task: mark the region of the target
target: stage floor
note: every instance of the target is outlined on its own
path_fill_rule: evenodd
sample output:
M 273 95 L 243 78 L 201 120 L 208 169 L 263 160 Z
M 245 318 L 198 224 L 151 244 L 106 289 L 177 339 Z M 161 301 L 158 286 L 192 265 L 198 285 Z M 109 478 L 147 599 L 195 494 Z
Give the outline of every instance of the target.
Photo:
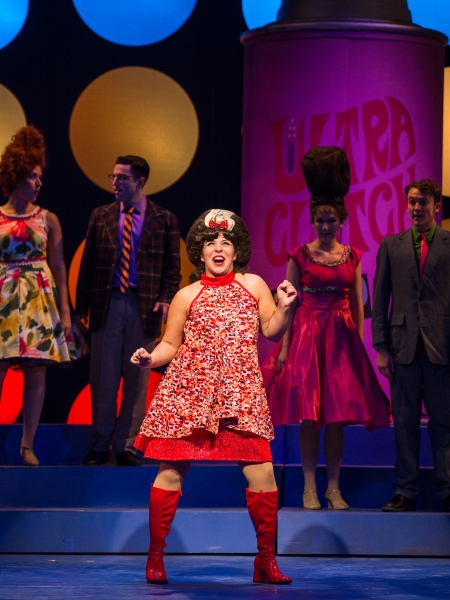
M 417 599 L 442 600 L 449 598 L 450 564 L 449 559 L 395 558 L 339 558 L 279 557 L 279 564 L 283 571 L 293 578 L 293 584 L 285 586 L 252 583 L 252 556 L 172 555 L 166 557 L 166 569 L 171 583 L 159 586 L 146 584 L 144 575 L 145 555 L 20 555 L 0 554 L 0 600 L 40 600 L 68 598 L 72 600 L 136 600 L 149 597 L 165 597 L 171 600 L 193 600 L 254 599 L 263 600 L 271 598 L 315 600 L 380 600 L 386 596 L 391 600 L 413 600 Z

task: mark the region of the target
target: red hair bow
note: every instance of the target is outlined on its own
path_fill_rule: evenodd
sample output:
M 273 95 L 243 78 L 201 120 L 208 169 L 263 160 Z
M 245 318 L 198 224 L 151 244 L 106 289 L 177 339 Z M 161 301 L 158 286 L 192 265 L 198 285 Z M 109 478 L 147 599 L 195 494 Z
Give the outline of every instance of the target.
M 208 227 L 212 229 L 218 228 L 223 229 L 227 229 L 228 227 L 228 220 L 224 220 L 220 222 L 215 222 L 217 221 L 210 220 L 208 224 Z

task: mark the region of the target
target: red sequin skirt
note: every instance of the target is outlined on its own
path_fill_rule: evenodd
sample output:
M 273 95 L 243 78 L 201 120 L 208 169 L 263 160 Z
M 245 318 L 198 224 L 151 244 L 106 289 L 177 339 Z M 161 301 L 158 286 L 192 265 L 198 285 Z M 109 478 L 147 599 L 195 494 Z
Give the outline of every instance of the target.
M 259 463 L 264 462 L 272 462 L 272 456 L 269 441 L 266 439 L 251 433 L 233 429 L 221 427 L 216 435 L 204 429 L 197 429 L 189 436 L 182 438 L 150 438 L 140 434 L 136 438 L 135 447 L 144 452 L 145 457 L 161 461 L 197 460 L 251 462 Z

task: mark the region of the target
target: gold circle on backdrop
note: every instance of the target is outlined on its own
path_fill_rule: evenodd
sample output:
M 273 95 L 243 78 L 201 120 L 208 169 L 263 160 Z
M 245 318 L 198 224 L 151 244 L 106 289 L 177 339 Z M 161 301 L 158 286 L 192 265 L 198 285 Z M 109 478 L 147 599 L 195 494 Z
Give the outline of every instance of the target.
M 444 70 L 444 103 L 443 126 L 443 159 L 442 182 L 442 192 L 444 196 L 450 196 L 450 67 L 446 67 Z
M 72 305 L 75 309 L 76 303 L 76 289 L 82 256 L 85 245 L 85 240 L 83 240 L 78 247 L 72 258 L 68 273 L 68 279 L 69 297 Z M 180 242 L 180 248 L 181 270 L 182 279 L 180 285 L 181 289 L 189 284 L 189 276 L 193 267 L 188 258 L 187 254 L 185 241 L 181 237 Z
M 124 67 L 107 72 L 96 79 L 82 92 L 75 105 L 70 120 L 69 133 L 72 152 L 83 173 L 93 182 L 107 191 L 113 191 L 107 175 L 112 172 L 117 156 L 129 154 L 141 156 L 149 162 L 151 171 L 149 179 L 144 189 L 146 194 L 152 194 L 168 188 L 180 178 L 190 166 L 197 148 L 199 133 L 198 118 L 192 102 L 182 87 L 167 75 L 152 69 L 141 67 Z
M 1 116 L 0 123 L 0 155 L 2 154 L 4 149 L 10 142 L 12 137 L 18 129 L 26 125 L 26 117 L 23 109 L 19 101 L 13 93 L 7 88 L 0 84 L 0 112 Z

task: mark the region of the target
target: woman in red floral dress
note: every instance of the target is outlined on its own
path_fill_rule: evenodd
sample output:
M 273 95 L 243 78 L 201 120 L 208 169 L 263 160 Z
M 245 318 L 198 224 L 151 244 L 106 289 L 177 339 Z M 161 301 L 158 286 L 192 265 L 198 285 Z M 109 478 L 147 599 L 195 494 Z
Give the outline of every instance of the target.
M 296 297 L 295 288 L 285 280 L 278 288 L 278 308 L 274 303 L 269 289 L 260 277 L 246 272 L 250 254 L 250 238 L 244 222 L 236 215 L 228 211 L 215 209 L 202 214 L 189 231 L 186 244 L 189 258 L 195 267 L 190 279 L 193 283 L 178 292 L 170 307 L 166 331 L 161 342 L 150 355 L 142 348 L 133 353 L 132 362 L 142 367 L 156 367 L 171 362 L 150 406 L 135 444 L 147 456 L 161 461 L 160 469 L 150 492 L 150 545 L 146 574 L 148 583 L 167 583 L 163 562 L 165 540 L 175 513 L 183 481 L 193 460 L 236 460 L 248 482 L 246 493 L 248 509 L 257 534 L 258 553 L 255 559 L 254 582 L 291 583 L 279 570 L 274 555 L 274 547 L 278 498 L 269 443 L 274 436 L 258 361 L 256 344 L 258 331 L 271 340 L 280 340 L 288 324 L 289 307 Z

